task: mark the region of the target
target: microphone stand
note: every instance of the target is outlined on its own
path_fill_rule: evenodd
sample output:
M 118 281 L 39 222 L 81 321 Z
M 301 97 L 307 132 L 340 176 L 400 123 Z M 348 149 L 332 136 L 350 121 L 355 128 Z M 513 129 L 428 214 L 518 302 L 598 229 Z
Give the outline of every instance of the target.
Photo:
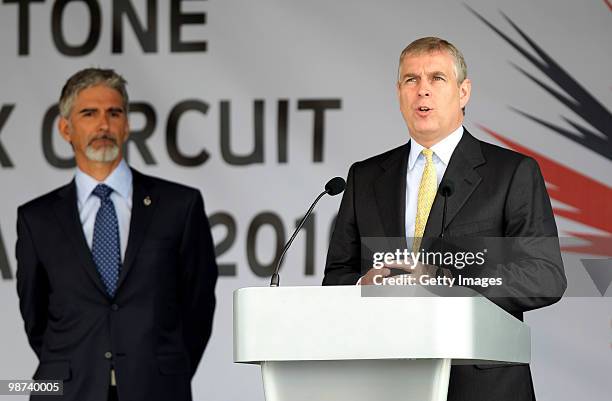
M 440 238 L 444 238 L 445 231 L 445 227 L 447 211 L 447 204 L 448 194 L 446 193 L 445 192 L 443 196 L 444 198 L 443 210 L 442 223 L 442 229 L 441 231 Z
M 300 230 L 305 223 L 306 220 L 310 215 L 318 202 L 328 192 L 327 190 L 320 193 L 308 210 L 307 212 L 301 220 L 293 234 L 290 239 L 283 248 L 275 269 L 274 273 L 271 278 L 270 287 L 278 287 L 280 279 L 279 272 L 282 262 L 287 251 L 290 246 L 294 240 Z

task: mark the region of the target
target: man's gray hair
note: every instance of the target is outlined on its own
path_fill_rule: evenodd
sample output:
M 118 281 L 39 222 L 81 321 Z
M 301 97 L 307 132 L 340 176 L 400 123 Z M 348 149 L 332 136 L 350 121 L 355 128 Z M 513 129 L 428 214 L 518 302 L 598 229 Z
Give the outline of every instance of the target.
M 69 78 L 62 89 L 59 101 L 59 111 L 61 116 L 65 118 L 69 117 L 75 98 L 82 90 L 99 85 L 103 85 L 116 90 L 120 93 L 123 99 L 123 105 L 125 113 L 127 114 L 129 100 L 126 88 L 127 81 L 120 75 L 111 69 L 91 68 L 86 68 L 76 73 Z
M 404 57 L 408 55 L 419 55 L 439 51 L 446 51 L 453 59 L 457 83 L 460 84 L 464 81 L 467 76 L 467 67 L 462 53 L 451 43 L 443 39 L 436 37 L 425 37 L 416 40 L 409 44 L 402 52 L 399 60 L 398 79 L 400 79 L 399 72 Z

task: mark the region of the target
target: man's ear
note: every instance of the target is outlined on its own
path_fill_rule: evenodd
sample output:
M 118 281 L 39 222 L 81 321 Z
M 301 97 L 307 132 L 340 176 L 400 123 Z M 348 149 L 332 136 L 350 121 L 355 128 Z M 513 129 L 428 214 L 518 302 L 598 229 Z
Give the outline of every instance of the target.
M 62 116 L 60 116 L 58 122 L 58 128 L 59 132 L 62 137 L 66 142 L 71 143 L 70 126 L 69 120 Z
M 401 85 L 399 81 L 396 84 L 396 89 L 397 99 L 399 100 L 401 95 L 400 92 L 400 87 Z
M 460 107 L 464 108 L 467 104 L 470 98 L 471 92 L 471 80 L 467 78 L 459 85 Z

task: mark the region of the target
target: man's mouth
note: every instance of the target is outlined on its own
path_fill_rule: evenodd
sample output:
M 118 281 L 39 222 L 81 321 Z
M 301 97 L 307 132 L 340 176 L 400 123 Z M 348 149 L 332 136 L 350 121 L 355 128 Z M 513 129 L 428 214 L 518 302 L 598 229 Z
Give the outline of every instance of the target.
M 92 139 L 89 143 L 89 145 L 92 145 L 97 142 L 102 141 L 103 143 L 105 142 L 109 142 L 116 145 L 117 143 L 116 139 L 113 137 L 108 135 L 104 135 Z
M 433 109 L 427 106 L 420 106 L 416 108 L 416 115 L 422 117 L 427 117 L 433 110 Z

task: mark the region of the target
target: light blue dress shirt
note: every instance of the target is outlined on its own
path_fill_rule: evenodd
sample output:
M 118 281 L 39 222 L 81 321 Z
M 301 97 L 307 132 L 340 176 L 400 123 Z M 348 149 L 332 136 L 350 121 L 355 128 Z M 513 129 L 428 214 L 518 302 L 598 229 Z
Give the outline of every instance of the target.
M 425 156 L 421 153 L 424 147 L 411 138 L 411 142 L 406 179 L 406 207 L 405 218 L 406 238 L 412 239 L 414 235 L 416 220 L 419 187 L 426 161 Z M 445 138 L 430 148 L 434 153 L 432 157 L 436 171 L 437 185 L 439 185 L 442 179 L 454 150 L 462 138 L 464 128 L 461 126 Z M 410 239 L 409 243 L 413 243 Z
M 116 168 L 103 182 L 99 182 L 79 169 L 77 168 L 75 179 L 77 194 L 78 211 L 87 243 L 90 249 L 92 248 L 94 226 L 97 213 L 101 202 L 99 198 L 91 193 L 98 184 L 103 183 L 112 188 L 113 191 L 110 197 L 115 207 L 118 220 L 121 251 L 121 260 L 123 262 L 127 245 L 131 215 L 133 186 L 132 173 L 126 161 L 122 160 Z
M 411 143 L 406 176 L 406 200 L 405 222 L 406 236 L 408 244 L 412 244 L 415 229 L 419 187 L 426 161 L 425 156 L 421 153 L 424 147 L 411 138 Z M 464 131 L 463 126 L 458 128 L 441 141 L 437 143 L 430 148 L 434 153 L 432 158 L 436 171 L 437 185 L 439 186 L 454 151 L 461 139 Z M 357 285 L 361 283 L 362 278 L 358 278 Z

